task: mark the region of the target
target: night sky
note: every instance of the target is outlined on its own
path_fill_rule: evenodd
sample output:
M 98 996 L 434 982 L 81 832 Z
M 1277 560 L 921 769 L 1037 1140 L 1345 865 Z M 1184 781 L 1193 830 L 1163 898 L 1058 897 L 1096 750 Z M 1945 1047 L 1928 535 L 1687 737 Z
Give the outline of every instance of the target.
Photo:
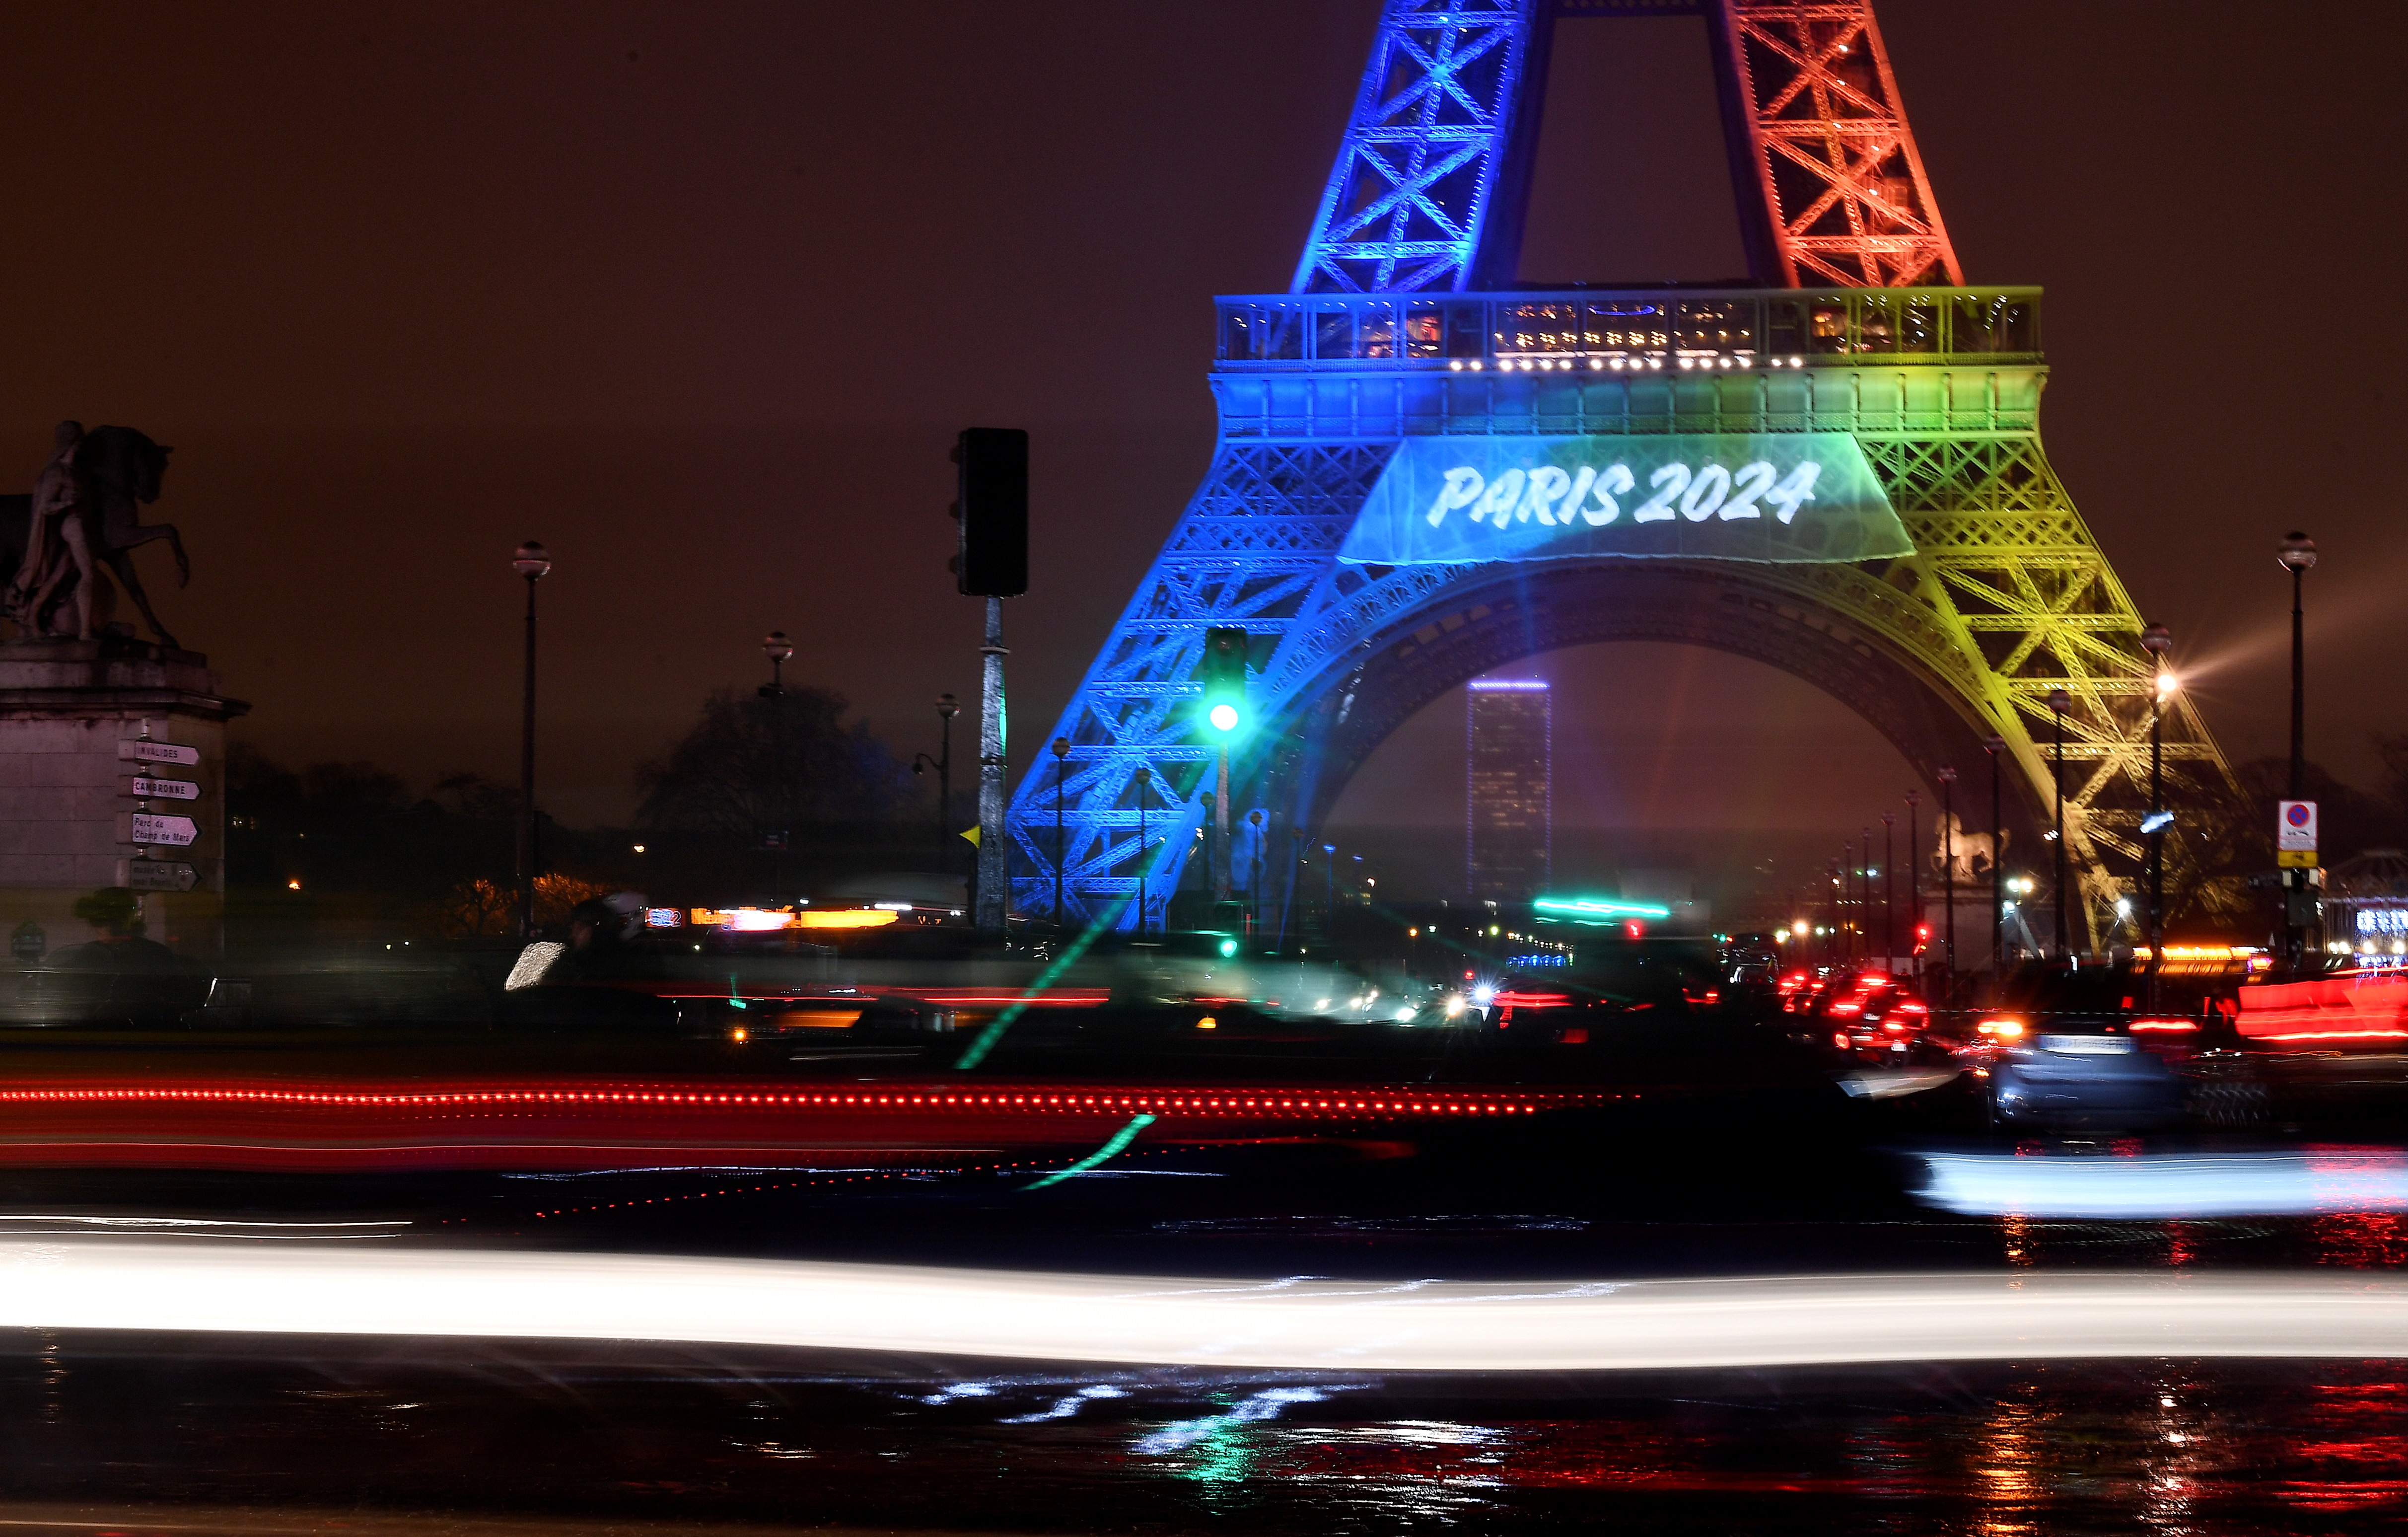
M 256 707 L 237 734 L 281 759 L 373 758 L 423 783 L 452 768 L 514 775 L 518 700 L 516 541 L 540 537 L 560 563 L 545 584 L 544 799 L 572 823 L 626 815 L 633 762 L 666 746 L 711 687 L 761 681 L 760 632 L 782 626 L 800 648 L 788 676 L 838 687 L 904 755 L 934 744 L 934 695 L 975 696 L 978 605 L 951 592 L 948 446 L 960 424 L 1024 424 L 1035 434 L 1033 593 L 1009 606 L 1017 760 L 1033 754 L 1207 464 L 1211 294 L 1284 289 L 1355 87 L 1377 4 L 1273 4 L 42 7 L 12 12 L 0 176 L 14 195 L 0 476 L 29 486 L 59 417 L 134 424 L 178 448 L 158 516 L 183 527 L 195 567 L 183 593 L 160 546 L 136 556 L 162 616 Z M 2408 347 L 2397 282 L 2401 7 L 2326 5 L 2297 22 L 2261 6 L 1889 3 L 1880 16 L 1928 168 L 1969 278 L 2047 287 L 2047 445 L 2142 610 L 2169 623 L 2214 728 L 2236 759 L 2282 750 L 2286 594 L 2272 545 L 2297 524 L 2326 552 L 2312 580 L 2312 754 L 2372 783 L 2371 732 L 2408 730 L 2398 362 Z M 1568 820 L 1850 827 L 1905 783 L 1890 750 L 1805 683 L 1724 657 L 1622 646 L 1531 664 L 1558 679 L 1558 761 L 1581 767 Z M 1735 267 L 1730 208 L 1695 22 L 1586 22 L 1588 89 L 1558 95 L 1526 274 L 1555 278 L 1718 278 Z M 1460 823 L 1460 697 L 1410 725 L 1346 798 L 1348 820 Z

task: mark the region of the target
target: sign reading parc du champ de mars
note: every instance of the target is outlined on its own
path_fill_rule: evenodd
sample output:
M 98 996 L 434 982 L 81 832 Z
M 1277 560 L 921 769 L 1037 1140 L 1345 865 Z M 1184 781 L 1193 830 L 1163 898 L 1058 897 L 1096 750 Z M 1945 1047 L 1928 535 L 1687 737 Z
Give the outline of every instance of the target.
M 1383 566 L 1639 558 L 1716 559 L 1775 563 L 1835 563 L 1910 556 L 1913 544 L 1853 437 L 1843 433 L 1410 438 L 1402 444 L 1369 494 L 1337 558 L 1345 563 Z

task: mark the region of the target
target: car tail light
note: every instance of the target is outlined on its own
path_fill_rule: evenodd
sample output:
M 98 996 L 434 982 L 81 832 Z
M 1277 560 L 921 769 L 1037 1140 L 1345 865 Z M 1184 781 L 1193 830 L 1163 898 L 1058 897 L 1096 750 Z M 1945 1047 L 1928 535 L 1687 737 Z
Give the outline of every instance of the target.
M 1976 1027 L 1978 1034 L 1999 1041 L 2011 1041 L 2022 1038 L 2027 1028 L 2021 1021 L 2010 1018 L 1983 1019 Z
M 1927 1006 L 1921 1002 L 1911 1000 L 1904 1000 L 1896 1005 L 1899 1012 L 1914 1014 L 1928 1014 L 1928 1011 Z
M 1849 1046 L 1849 1036 L 1844 1032 L 1835 1032 L 1832 1039 L 1835 1047 L 1844 1050 Z
M 1861 1013 L 1863 1005 L 1859 1002 L 1842 1001 L 1834 1003 L 1830 1006 L 1829 1013 L 1836 1015 L 1850 1016 Z
M 2132 1032 L 2180 1033 L 2195 1032 L 2200 1027 L 2196 1021 L 2178 1018 L 2145 1018 L 2132 1021 L 2128 1027 Z

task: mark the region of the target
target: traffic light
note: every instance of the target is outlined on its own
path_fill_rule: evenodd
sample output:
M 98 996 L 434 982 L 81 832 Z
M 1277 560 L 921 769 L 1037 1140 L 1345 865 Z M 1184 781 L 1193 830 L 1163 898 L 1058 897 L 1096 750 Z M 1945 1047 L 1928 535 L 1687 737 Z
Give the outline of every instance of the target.
M 1019 429 L 967 428 L 960 433 L 952 457 L 958 467 L 957 497 L 951 510 L 959 526 L 958 549 L 953 564 L 961 595 L 1006 597 L 1025 594 L 1027 587 L 1027 432 Z
M 1242 627 L 1208 627 L 1201 673 L 1202 684 L 1201 711 L 1205 725 L 1222 740 L 1232 739 L 1246 725 L 1249 714 L 1246 689 L 1249 635 Z

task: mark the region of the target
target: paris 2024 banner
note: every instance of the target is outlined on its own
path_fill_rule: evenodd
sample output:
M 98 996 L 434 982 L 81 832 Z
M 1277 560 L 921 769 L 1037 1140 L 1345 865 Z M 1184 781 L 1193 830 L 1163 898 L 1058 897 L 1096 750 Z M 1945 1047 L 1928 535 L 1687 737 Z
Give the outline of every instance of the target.
M 1850 562 L 1911 555 L 1913 544 L 1852 435 L 1841 433 L 1407 439 L 1373 488 L 1337 557 L 1346 563 L 1381 566 L 1646 557 L 1786 563 Z

